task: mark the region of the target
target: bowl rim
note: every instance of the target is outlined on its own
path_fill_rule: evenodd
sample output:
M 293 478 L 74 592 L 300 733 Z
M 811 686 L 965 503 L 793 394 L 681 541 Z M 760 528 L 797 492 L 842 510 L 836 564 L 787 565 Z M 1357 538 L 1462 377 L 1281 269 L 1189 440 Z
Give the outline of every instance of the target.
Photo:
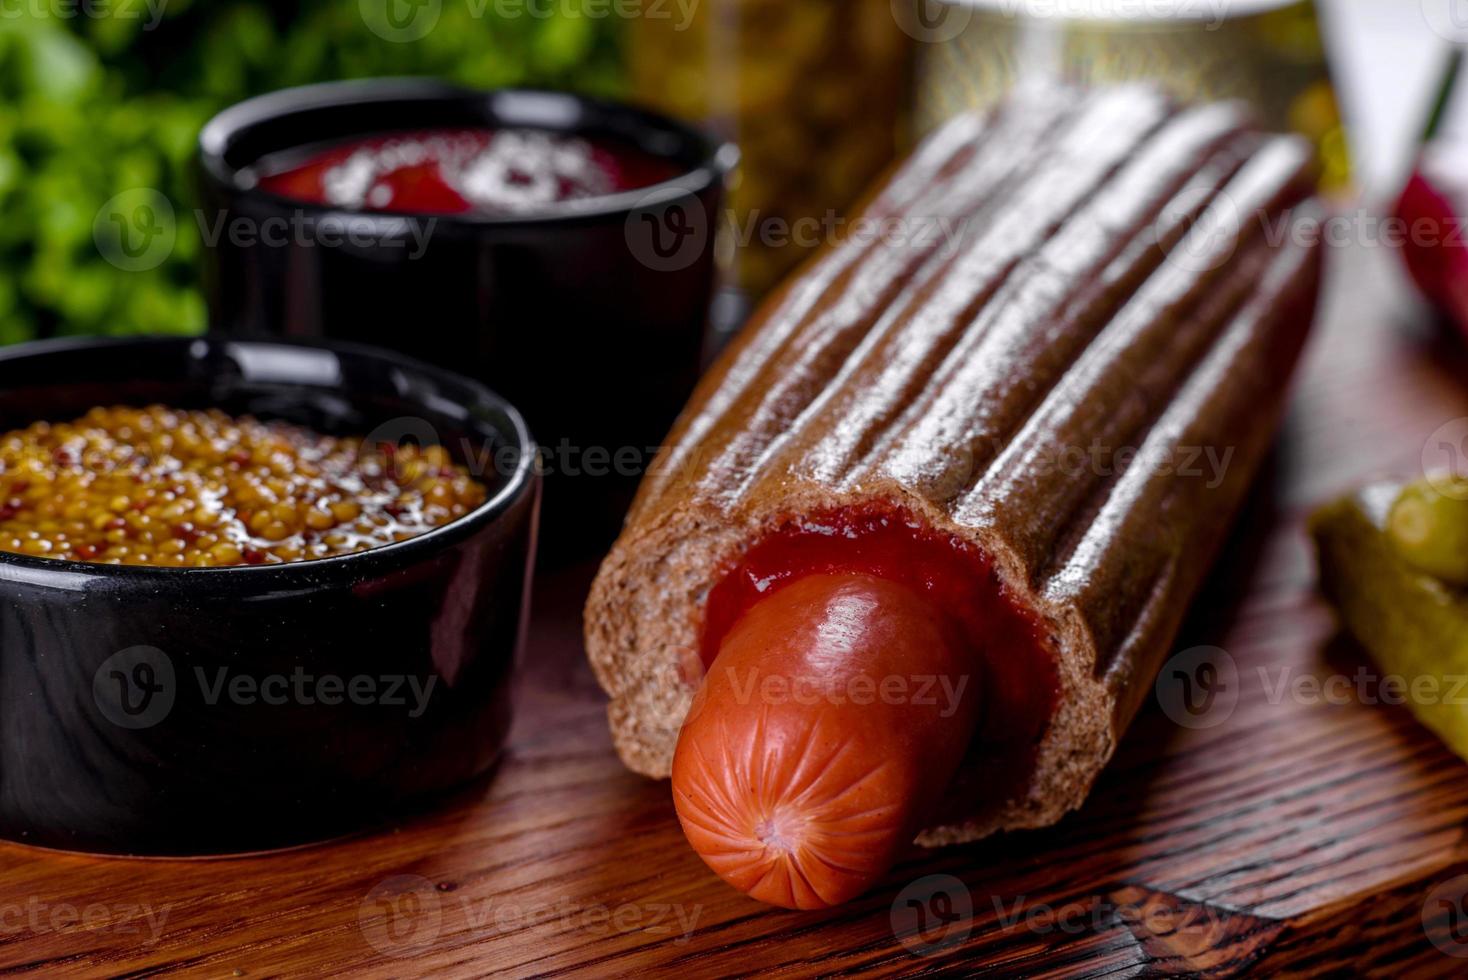
M 39 356 L 118 348 L 190 347 L 199 344 L 228 348 L 282 347 L 323 351 L 342 356 L 384 362 L 467 388 L 478 399 L 503 413 L 512 429 L 502 434 L 521 450 L 515 469 L 483 504 L 459 518 L 409 538 L 349 554 L 271 564 L 195 567 L 123 565 L 26 555 L 0 550 L 0 582 L 22 581 L 51 586 L 58 575 L 156 583 L 161 578 L 187 576 L 196 583 L 242 581 L 248 575 L 261 587 L 300 585 L 322 587 L 322 577 L 337 574 L 353 579 L 370 577 L 407 566 L 458 543 L 504 516 L 516 502 L 539 487 L 538 448 L 519 409 L 482 383 L 410 357 L 361 343 L 290 338 L 238 338 L 217 334 L 191 336 L 158 335 L 58 338 L 0 347 L 0 365 Z
M 207 179 L 231 194 L 255 196 L 279 207 L 295 210 L 321 220 L 380 225 L 385 236 L 401 231 L 406 222 L 435 222 L 434 228 L 485 229 L 563 224 L 614 217 L 700 195 L 725 181 L 740 161 L 737 147 L 673 117 L 625 103 L 552 89 L 527 87 L 477 88 L 426 76 L 387 76 L 318 83 L 276 90 L 235 103 L 212 116 L 201 129 L 196 144 L 198 164 Z M 700 148 L 701 161 L 688 170 L 655 184 L 520 213 L 492 214 L 446 214 L 412 211 L 372 211 L 304 201 L 243 183 L 240 175 L 248 168 L 231 166 L 225 158 L 239 132 L 297 113 L 329 110 L 335 107 L 432 100 L 470 104 L 557 102 L 624 118 L 634 123 L 677 133 L 690 146 Z

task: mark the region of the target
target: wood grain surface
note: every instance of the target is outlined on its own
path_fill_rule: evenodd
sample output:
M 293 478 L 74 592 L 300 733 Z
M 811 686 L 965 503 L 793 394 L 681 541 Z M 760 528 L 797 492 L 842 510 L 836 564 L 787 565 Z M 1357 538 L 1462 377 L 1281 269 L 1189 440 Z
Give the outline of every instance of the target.
M 1068 977 L 1344 973 L 1408 976 L 1462 975 L 1468 970 L 1467 877 L 1468 772 L 1399 706 L 1376 703 L 1365 656 L 1340 635 L 1318 595 L 1302 518 L 1312 504 L 1372 474 L 1418 472 L 1429 433 L 1468 412 L 1468 364 L 1455 346 L 1437 337 L 1401 287 L 1390 251 L 1357 247 L 1332 250 L 1329 298 L 1276 453 L 1176 648 L 1210 645 L 1215 699 L 1203 712 L 1179 713 L 1180 693 L 1166 683 L 1143 711 L 1085 807 L 1055 827 L 936 852 L 913 851 L 877 893 L 824 914 L 771 911 L 723 886 L 683 843 L 666 787 L 623 771 L 610 748 L 602 697 L 580 655 L 579 604 L 592 568 L 563 571 L 540 581 L 517 726 L 499 774 L 433 813 L 374 834 L 274 855 L 207 861 L 102 860 L 0 845 L 0 975 L 368 975 L 782 975 L 978 973 Z M 1344 677 L 1315 696 L 1311 680 Z

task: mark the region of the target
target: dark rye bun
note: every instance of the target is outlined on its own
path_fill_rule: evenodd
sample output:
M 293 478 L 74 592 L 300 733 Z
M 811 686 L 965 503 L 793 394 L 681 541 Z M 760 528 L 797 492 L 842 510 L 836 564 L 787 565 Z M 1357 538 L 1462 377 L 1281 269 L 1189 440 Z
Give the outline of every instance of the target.
M 767 302 L 702 382 L 676 424 L 593 586 L 584 617 L 589 660 L 607 693 L 616 748 L 630 769 L 667 777 L 679 729 L 702 674 L 698 645 L 705 597 L 751 542 L 794 516 L 875 501 L 900 506 L 991 555 L 1004 588 L 1045 623 L 1058 661 L 1059 696 L 1023 791 L 919 836 L 926 845 L 968 841 L 1000 829 L 1046 826 L 1080 804 L 1149 690 L 1186 611 L 1272 438 L 1318 295 L 1321 248 L 1293 232 L 1314 215 L 1312 151 L 1298 139 L 1260 134 L 1237 104 L 1180 108 L 1148 87 L 1026 94 L 987 115 L 958 118 L 928 139 L 867 205 L 868 218 L 894 218 L 883 237 L 840 244 L 817 259 Z

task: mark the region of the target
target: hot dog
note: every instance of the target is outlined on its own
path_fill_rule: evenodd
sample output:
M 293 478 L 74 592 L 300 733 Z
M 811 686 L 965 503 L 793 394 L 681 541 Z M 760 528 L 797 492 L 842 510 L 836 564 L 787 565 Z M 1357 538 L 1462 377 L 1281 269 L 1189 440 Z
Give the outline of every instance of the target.
M 672 766 L 673 797 L 687 839 L 713 870 L 736 887 L 767 903 L 808 910 L 838 904 L 867 891 L 925 824 L 949 784 L 977 725 L 980 705 L 979 658 L 948 619 L 922 595 L 906 585 L 866 575 L 849 573 L 805 576 L 754 607 L 729 633 L 683 724 Z
M 1147 88 L 1038 94 L 938 132 L 873 200 L 870 213 L 916 227 L 941 215 L 969 230 L 950 248 L 918 236 L 841 244 L 770 300 L 700 384 L 595 581 L 586 611 L 587 653 L 610 702 L 614 744 L 631 769 L 673 779 L 675 806 L 694 849 L 733 885 L 773 903 L 807 908 L 844 901 L 873 884 L 912 836 L 928 846 L 972 840 L 997 830 L 1048 825 L 1080 804 L 1142 700 L 1271 439 L 1313 313 L 1319 280 L 1319 240 L 1293 232 L 1313 217 L 1311 152 L 1299 141 L 1257 133 L 1237 106 L 1177 107 Z M 916 671 L 970 679 L 963 702 L 947 717 L 928 704 L 777 703 L 747 682 L 751 673 L 781 678 L 790 690 L 843 692 L 871 669 L 909 677 Z

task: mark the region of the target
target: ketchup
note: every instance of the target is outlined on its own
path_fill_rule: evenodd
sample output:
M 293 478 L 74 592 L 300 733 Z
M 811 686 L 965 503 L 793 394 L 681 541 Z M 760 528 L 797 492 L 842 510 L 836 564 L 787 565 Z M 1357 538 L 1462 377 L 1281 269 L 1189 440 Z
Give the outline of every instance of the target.
M 573 135 L 541 130 L 480 128 L 476 129 L 442 129 L 389 133 L 321 148 L 289 152 L 262 161 L 259 185 L 264 190 L 304 202 L 357 210 L 443 214 L 512 214 L 538 210 L 566 201 L 587 199 L 649 186 L 678 176 L 683 170 L 673 161 L 608 138 Z

